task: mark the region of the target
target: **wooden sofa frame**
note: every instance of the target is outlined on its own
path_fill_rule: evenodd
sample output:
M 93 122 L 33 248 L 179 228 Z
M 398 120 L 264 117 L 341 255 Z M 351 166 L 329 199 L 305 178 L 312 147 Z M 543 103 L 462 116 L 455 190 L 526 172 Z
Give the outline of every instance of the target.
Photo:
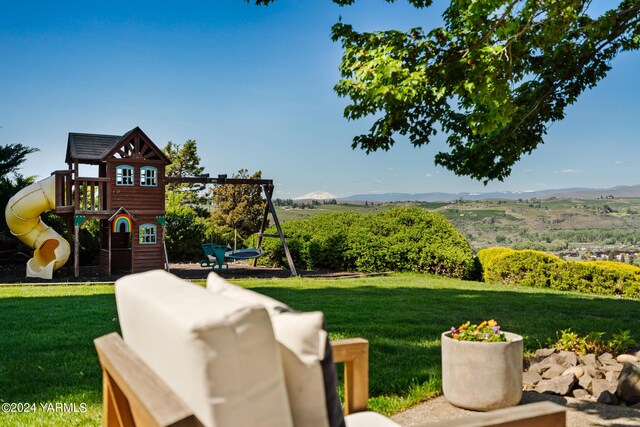
M 189 408 L 138 356 L 134 354 L 117 333 L 112 333 L 93 340 L 103 369 L 103 426 L 108 427 L 204 427 Z M 470 417 L 432 425 L 444 427 L 451 426 L 484 427 L 565 427 L 565 412 L 563 407 L 547 402 L 542 402 L 492 412 Z M 345 415 L 367 410 L 368 403 L 368 341 L 360 338 L 335 341 L 331 342 L 335 363 L 344 363 L 344 373 Z
M 192 412 L 140 358 L 131 351 L 117 333 L 112 333 L 93 340 L 103 369 L 103 406 L 105 427 L 162 426 L 203 426 Z M 335 341 L 331 343 L 335 362 L 344 362 L 345 396 L 344 414 L 365 411 L 368 405 L 368 341 L 360 338 Z

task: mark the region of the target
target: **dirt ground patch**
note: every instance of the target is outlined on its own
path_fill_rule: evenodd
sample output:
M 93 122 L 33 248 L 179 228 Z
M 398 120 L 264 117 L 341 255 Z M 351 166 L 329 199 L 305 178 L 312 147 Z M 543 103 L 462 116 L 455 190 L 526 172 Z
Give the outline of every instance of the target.
M 0 284 L 13 284 L 17 283 L 34 284 L 73 283 L 97 283 L 112 282 L 129 273 L 124 272 L 110 275 L 100 273 L 97 266 L 80 267 L 80 277 L 73 277 L 73 267 L 64 267 L 54 272 L 52 280 L 25 277 L 25 264 L 11 264 L 9 265 L 0 265 Z M 229 269 L 213 270 L 225 278 L 284 278 L 291 277 L 290 271 L 284 269 L 264 267 L 254 267 L 245 262 L 229 263 Z M 192 280 L 205 279 L 212 269 L 208 267 L 203 267 L 198 263 L 170 263 L 170 272 L 182 278 Z M 343 272 L 324 270 L 305 270 L 297 272 L 300 276 L 307 277 L 331 278 L 354 277 L 360 276 L 363 274 L 352 272 Z

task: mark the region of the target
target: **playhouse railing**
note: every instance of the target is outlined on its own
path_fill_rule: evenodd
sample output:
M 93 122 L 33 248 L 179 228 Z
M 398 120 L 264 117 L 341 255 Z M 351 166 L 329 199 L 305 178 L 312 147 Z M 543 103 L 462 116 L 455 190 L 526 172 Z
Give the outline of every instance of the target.
M 75 214 L 92 213 L 97 213 L 101 211 L 106 211 L 106 207 L 107 203 L 106 199 L 108 178 L 84 177 L 72 178 L 72 171 L 65 170 L 63 171 L 56 171 L 53 173 L 56 177 L 56 212 L 60 213 L 71 212 Z
M 73 198 L 73 189 L 72 170 L 59 170 L 52 173 L 55 177 L 55 199 L 56 211 L 57 213 L 72 212 L 74 207 Z
M 91 178 L 79 177 L 74 180 L 75 185 L 74 198 L 75 196 L 74 205 L 77 212 L 106 211 L 106 199 L 108 178 Z

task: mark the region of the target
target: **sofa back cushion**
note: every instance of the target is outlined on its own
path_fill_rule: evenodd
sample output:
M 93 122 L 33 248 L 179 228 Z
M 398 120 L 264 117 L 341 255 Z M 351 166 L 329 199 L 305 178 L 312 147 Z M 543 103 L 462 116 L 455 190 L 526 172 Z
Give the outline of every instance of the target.
M 218 427 L 267 426 L 274 427 L 293 426 L 287 395 L 279 347 L 275 339 L 268 313 L 262 306 L 229 298 L 209 292 L 199 286 L 183 281 L 168 273 L 159 270 L 124 277 L 116 282 L 116 299 L 119 319 L 124 341 L 193 411 L 205 426 Z
M 330 345 L 324 323 L 324 315 L 320 312 L 297 312 L 281 302 L 253 291 L 231 284 L 214 273 L 210 273 L 207 280 L 207 291 L 248 303 L 261 304 L 269 311 L 276 340 L 280 345 L 285 379 L 293 421 L 296 427 L 344 427 L 344 417 L 336 387 L 336 372 Z

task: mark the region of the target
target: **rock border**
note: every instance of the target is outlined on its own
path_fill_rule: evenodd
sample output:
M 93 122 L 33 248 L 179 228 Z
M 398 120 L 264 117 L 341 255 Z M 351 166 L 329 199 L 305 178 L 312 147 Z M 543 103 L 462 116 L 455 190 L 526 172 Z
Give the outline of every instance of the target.
M 599 355 L 591 354 L 582 355 L 571 351 L 562 351 L 550 348 L 544 348 L 536 351 L 534 355 L 524 361 L 526 368 L 523 374 L 523 390 L 528 391 L 534 391 L 572 397 L 584 400 L 612 405 L 623 404 L 640 410 L 640 350 L 614 357 L 610 352 Z

